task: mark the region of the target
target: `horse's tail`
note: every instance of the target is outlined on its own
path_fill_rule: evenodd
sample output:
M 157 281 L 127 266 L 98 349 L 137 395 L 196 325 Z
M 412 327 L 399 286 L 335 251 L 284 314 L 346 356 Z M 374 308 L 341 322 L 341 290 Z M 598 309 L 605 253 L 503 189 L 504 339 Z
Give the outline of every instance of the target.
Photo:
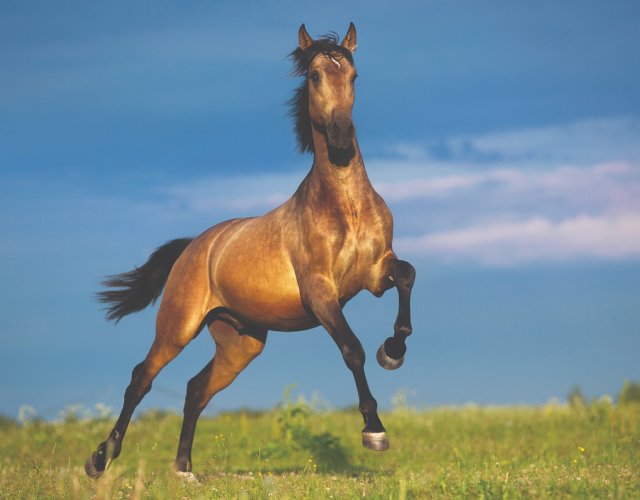
M 170 241 L 155 250 L 144 265 L 131 271 L 116 275 L 110 276 L 102 282 L 103 286 L 112 289 L 98 292 L 97 297 L 99 301 L 109 305 L 106 309 L 106 318 L 117 322 L 125 316 L 143 309 L 157 300 L 163 289 L 173 266 L 179 257 L 190 243 L 193 238 L 183 238 Z

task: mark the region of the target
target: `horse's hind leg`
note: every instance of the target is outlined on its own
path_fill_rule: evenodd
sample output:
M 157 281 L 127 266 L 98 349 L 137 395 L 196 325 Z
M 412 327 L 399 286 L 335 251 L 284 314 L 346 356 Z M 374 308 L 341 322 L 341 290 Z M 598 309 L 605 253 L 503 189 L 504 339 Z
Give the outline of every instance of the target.
M 89 477 L 98 478 L 109 465 L 111 461 L 119 456 L 121 450 L 122 442 L 134 410 L 151 388 L 152 382 L 161 369 L 179 354 L 185 345 L 196 336 L 199 330 L 199 322 L 191 318 L 175 316 L 171 321 L 162 321 L 162 307 L 158 317 L 156 337 L 144 361 L 136 366 L 133 371 L 131 381 L 124 394 L 124 404 L 118 419 L 106 441 L 102 442 L 85 463 L 85 471 Z
M 405 340 L 412 332 L 410 309 L 411 292 L 415 278 L 415 269 L 411 264 L 405 261 L 395 260 L 390 263 L 388 275 L 395 285 L 397 289 L 399 297 L 399 305 L 397 317 L 394 326 L 394 336 L 387 338 L 385 342 L 381 345 L 377 353 L 377 359 L 380 365 L 385 368 L 391 370 L 398 368 L 403 364 L 406 347 Z
M 257 356 L 262 352 L 266 338 L 266 331 L 253 333 L 249 335 L 242 335 L 231 325 L 223 321 L 214 321 L 209 328 L 216 343 L 216 350 L 214 358 L 193 378 L 188 382 L 184 410 L 184 418 L 176 460 L 175 467 L 178 472 L 190 472 L 192 468 L 191 452 L 197 421 L 201 413 L 213 396 L 218 392 L 230 385 L 239 373 Z

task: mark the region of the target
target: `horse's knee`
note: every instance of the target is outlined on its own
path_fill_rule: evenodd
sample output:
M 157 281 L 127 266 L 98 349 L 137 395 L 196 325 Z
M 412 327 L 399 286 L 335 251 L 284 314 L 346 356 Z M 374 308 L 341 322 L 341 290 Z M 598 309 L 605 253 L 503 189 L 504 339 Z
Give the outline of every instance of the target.
M 415 268 L 408 262 L 400 260 L 393 260 L 389 259 L 374 273 L 371 282 L 366 288 L 375 296 L 379 297 L 383 295 L 385 291 L 393 287 L 411 289 L 414 283 L 416 274 Z
M 415 268 L 408 262 L 400 260 L 396 260 L 393 265 L 393 270 L 392 274 L 397 287 L 402 287 L 411 288 L 414 284 L 416 273 Z

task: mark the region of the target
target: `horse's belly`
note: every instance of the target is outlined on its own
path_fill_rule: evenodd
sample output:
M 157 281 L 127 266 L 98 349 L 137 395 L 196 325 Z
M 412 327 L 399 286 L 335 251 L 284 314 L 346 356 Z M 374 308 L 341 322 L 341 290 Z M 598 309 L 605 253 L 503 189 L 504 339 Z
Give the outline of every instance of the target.
M 261 282 L 243 281 L 232 278 L 223 282 L 219 288 L 224 302 L 224 306 L 237 313 L 251 322 L 271 330 L 289 331 L 306 329 L 316 325 L 315 320 L 307 312 L 302 305 L 299 293 L 277 286 L 266 286 Z

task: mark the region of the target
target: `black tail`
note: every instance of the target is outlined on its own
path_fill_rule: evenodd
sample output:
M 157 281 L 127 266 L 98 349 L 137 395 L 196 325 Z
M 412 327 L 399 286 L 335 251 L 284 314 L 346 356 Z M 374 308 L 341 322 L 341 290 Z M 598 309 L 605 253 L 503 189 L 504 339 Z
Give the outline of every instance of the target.
M 116 275 L 110 276 L 102 282 L 102 285 L 113 289 L 96 293 L 98 300 L 109 305 L 106 309 L 106 318 L 117 322 L 125 316 L 143 309 L 157 300 L 165 285 L 171 269 L 176 261 L 192 240 L 190 237 L 172 240 L 155 250 L 144 265 L 131 271 Z

